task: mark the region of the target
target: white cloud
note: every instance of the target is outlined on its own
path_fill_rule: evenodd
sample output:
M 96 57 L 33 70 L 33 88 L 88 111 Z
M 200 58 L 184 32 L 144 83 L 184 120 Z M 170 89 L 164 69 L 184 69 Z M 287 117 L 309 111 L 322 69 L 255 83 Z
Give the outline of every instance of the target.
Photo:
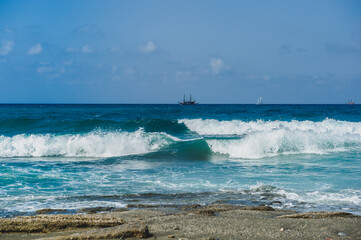
M 84 53 L 85 54 L 94 52 L 93 47 L 89 45 L 84 45 L 84 47 L 83 45 L 81 49 L 82 53 Z
M 40 43 L 35 44 L 37 45 L 32 46 L 29 50 L 27 54 L 30 55 L 36 55 L 41 53 L 43 49 Z
M 248 79 L 252 79 L 250 80 L 254 79 L 258 79 L 259 77 L 257 75 L 251 74 L 249 74 L 245 77 Z
M 2 40 L 2 43 L 0 47 L 0 55 L 4 56 L 9 54 L 12 51 L 15 44 L 14 41 L 8 41 Z
M 117 52 L 121 50 L 121 46 L 122 45 L 119 44 L 115 45 L 115 46 L 111 48 L 111 52 Z
M 144 45 L 140 46 L 140 48 L 139 48 L 141 52 L 146 53 L 148 53 L 153 52 L 156 48 L 155 44 L 153 42 L 149 41 Z
M 80 50 L 78 48 L 68 47 L 66 49 L 67 52 L 77 52 Z
M 78 53 L 80 52 L 84 54 L 93 53 L 94 51 L 93 46 L 86 44 L 87 45 L 83 45 L 81 48 L 69 47 L 66 48 L 66 51 L 72 53 Z
M 125 75 L 130 76 L 134 74 L 136 72 L 131 68 L 129 68 L 125 70 L 124 73 Z
M 210 61 L 210 65 L 212 69 L 212 73 L 216 75 L 220 73 L 222 69 L 224 69 L 225 66 L 223 60 L 219 58 L 212 58 Z
M 181 81 L 188 80 L 190 78 L 191 74 L 191 72 L 189 71 L 183 72 L 185 71 L 177 71 L 176 74 L 176 81 Z
M 53 70 L 53 68 L 51 67 L 38 67 L 37 70 L 38 73 L 52 72 Z
M 62 63 L 66 66 L 69 66 L 73 64 L 73 61 L 71 60 L 67 60 L 69 61 L 65 61 Z

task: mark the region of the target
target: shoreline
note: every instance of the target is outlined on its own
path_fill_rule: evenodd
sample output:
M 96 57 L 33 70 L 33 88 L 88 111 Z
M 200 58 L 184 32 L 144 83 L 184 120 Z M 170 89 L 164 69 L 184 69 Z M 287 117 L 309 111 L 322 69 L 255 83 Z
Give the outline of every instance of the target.
M 307 212 L 301 213 L 290 210 L 277 210 L 268 206 L 246 206 L 218 204 L 208 206 L 190 205 L 169 209 L 160 206 L 144 205 L 138 205 L 131 209 L 107 209 L 103 208 L 91 209 L 84 209 L 83 213 L 71 214 L 48 214 L 59 213 L 59 209 L 44 209 L 34 216 L 6 218 L 0 218 L 0 239 L 8 240 L 33 239 L 50 239 L 54 240 L 77 239 L 137 239 L 141 238 L 158 239 L 271 239 L 361 239 L 361 216 L 343 212 Z

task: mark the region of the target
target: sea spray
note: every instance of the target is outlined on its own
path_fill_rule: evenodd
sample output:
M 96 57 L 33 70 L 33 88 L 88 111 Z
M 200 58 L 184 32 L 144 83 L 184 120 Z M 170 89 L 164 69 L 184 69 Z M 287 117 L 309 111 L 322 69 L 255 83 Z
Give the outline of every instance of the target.
M 207 137 L 207 142 L 214 153 L 228 154 L 231 158 L 241 158 L 256 159 L 276 156 L 282 154 L 324 154 L 337 151 L 343 151 L 356 148 L 360 149 L 361 145 L 361 123 L 338 121 L 331 119 L 326 119 L 320 122 L 306 121 L 298 121 L 294 120 L 289 122 L 283 121 L 265 121 L 261 120 L 246 122 L 237 120 L 229 121 L 220 121 L 213 119 L 208 120 L 196 119 L 192 120 L 188 119 L 183 119 L 178 121 L 185 124 L 190 130 Z M 237 135 L 238 139 L 234 137 L 230 139 L 211 138 L 218 136 L 226 136 L 228 135 Z
M 135 154 L 142 154 L 157 150 L 173 142 L 176 139 L 164 133 L 147 133 L 142 129 L 132 132 L 112 131 L 114 132 L 94 131 L 84 134 L 68 134 L 64 135 L 46 134 L 20 134 L 12 137 L 0 136 L 0 157 L 47 157 L 52 156 L 75 157 L 106 157 L 121 156 Z

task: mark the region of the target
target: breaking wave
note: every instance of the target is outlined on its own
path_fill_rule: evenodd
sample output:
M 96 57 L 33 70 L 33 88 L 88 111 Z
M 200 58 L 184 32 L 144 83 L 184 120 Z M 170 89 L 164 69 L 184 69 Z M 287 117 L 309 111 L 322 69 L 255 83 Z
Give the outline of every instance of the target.
M 256 159 L 275 156 L 285 154 L 326 154 L 332 152 L 360 149 L 361 145 L 361 123 L 357 122 L 338 121 L 331 119 L 326 119 L 320 122 L 306 121 L 298 121 L 294 120 L 289 122 L 283 121 L 265 121 L 261 120 L 246 122 L 238 120 L 228 121 L 220 121 L 212 119 L 208 120 L 197 119 L 191 120 L 188 119 L 178 120 L 187 126 L 190 130 L 206 137 L 207 142 L 213 152 L 230 155 L 228 157 L 235 158 Z M 220 139 L 219 136 L 230 136 L 228 135 L 237 136 L 230 139 Z
M 116 131 L 110 132 L 94 131 L 84 134 L 68 134 L 64 135 L 44 134 L 21 134 L 10 137 L 4 136 L 0 136 L 0 157 L 39 157 L 52 156 L 75 157 L 105 157 L 122 156 L 136 154 L 143 154 L 155 151 L 170 144 L 177 139 L 165 133 L 147 133 L 142 129 L 132 132 L 124 132 Z

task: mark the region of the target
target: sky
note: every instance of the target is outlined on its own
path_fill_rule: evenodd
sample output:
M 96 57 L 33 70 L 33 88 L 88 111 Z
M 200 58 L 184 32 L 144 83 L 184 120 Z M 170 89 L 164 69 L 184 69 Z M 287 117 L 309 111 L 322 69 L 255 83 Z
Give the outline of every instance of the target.
M 0 0 L 0 103 L 176 103 L 182 100 L 184 94 L 190 94 L 200 103 L 217 103 L 254 104 L 261 95 L 264 103 L 294 104 L 298 103 L 311 104 L 344 103 L 351 99 L 361 104 L 361 0 L 302 0 L 297 1 L 259 0 L 252 1 L 236 0 L 175 0 L 171 1 L 111 0 L 65 0 L 59 1 L 37 0 Z

